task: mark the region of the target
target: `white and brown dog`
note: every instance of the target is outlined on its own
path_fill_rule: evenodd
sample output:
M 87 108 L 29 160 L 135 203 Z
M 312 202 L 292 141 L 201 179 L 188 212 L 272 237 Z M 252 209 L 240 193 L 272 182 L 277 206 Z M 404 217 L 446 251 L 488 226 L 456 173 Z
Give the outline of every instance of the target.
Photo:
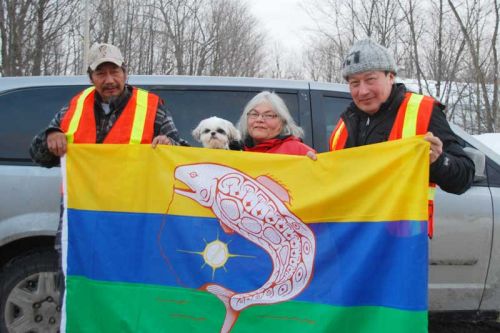
M 232 123 L 224 119 L 213 116 L 209 118 L 202 120 L 192 132 L 194 139 L 201 143 L 205 148 L 220 149 L 230 149 L 235 142 L 239 142 L 241 138 L 240 132 L 235 127 Z

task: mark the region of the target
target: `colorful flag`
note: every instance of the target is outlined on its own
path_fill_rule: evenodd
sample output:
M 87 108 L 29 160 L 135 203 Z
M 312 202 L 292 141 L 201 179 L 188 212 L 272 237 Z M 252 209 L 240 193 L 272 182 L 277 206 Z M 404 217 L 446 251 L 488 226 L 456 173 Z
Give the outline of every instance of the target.
M 70 145 L 63 166 L 66 211 L 63 226 L 63 267 L 66 278 L 66 291 L 61 332 L 253 332 L 320 332 L 353 333 L 427 332 L 428 239 L 426 230 L 429 144 L 419 137 L 318 155 L 317 162 L 303 156 L 254 153 L 185 147 L 160 146 L 153 150 L 149 145 Z

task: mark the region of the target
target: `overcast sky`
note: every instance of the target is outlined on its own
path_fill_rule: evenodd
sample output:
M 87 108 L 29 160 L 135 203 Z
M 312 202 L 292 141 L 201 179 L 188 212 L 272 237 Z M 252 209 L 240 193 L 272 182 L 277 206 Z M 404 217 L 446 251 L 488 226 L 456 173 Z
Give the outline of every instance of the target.
M 309 0 L 247 0 L 251 12 L 258 18 L 262 25 L 262 30 L 266 32 L 267 36 L 276 40 L 288 51 L 300 50 L 303 44 L 307 39 L 307 29 L 314 28 L 314 23 L 300 6 L 299 4 Z

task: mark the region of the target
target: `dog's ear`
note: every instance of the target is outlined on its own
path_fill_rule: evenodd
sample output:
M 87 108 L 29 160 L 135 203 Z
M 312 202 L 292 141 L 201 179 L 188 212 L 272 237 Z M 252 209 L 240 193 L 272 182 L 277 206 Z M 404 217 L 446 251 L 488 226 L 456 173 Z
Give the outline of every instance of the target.
M 235 126 L 230 123 L 229 122 L 228 129 L 228 134 L 230 141 L 240 141 L 241 139 L 241 135 L 239 131 Z
M 202 128 L 200 123 L 192 132 L 192 135 L 193 137 L 196 141 L 200 142 L 201 132 Z

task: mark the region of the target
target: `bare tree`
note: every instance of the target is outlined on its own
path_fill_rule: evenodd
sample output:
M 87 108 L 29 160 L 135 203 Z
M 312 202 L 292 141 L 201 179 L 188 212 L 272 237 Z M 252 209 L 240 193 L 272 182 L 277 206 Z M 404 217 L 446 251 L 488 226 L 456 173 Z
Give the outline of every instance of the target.
M 173 49 L 173 53 L 176 63 L 176 74 L 187 74 L 186 62 L 188 62 L 186 49 L 190 48 L 189 47 L 188 43 L 192 42 L 192 35 L 190 30 L 193 28 L 193 22 L 195 22 L 195 14 L 200 5 L 200 0 L 171 0 L 167 1 L 160 1 L 157 5 L 162 17 L 162 22 L 164 26 L 166 35 L 171 41 Z
M 233 0 L 216 0 L 222 10 L 221 17 L 225 18 L 221 23 L 217 36 L 217 46 L 214 58 L 220 63 L 218 71 L 213 71 L 210 75 L 247 76 L 256 76 L 262 66 L 264 39 L 262 34 L 254 27 L 258 26 L 257 21 L 249 12 L 247 6 L 240 2 L 236 2 Z
M 314 80 L 332 82 L 339 82 L 343 81 L 340 70 L 345 52 L 340 52 L 337 44 L 331 41 L 330 39 L 324 37 L 317 39 L 314 49 L 310 50 L 306 53 L 306 58 L 305 65 L 309 74 Z
M 348 49 L 355 40 L 365 37 L 369 37 L 388 47 L 397 45 L 396 28 L 401 20 L 398 4 L 390 0 L 372 0 L 368 1 L 356 0 L 345 1 L 341 0 L 317 0 L 306 8 L 307 12 L 319 22 L 328 22 L 328 24 L 319 24 L 317 28 L 317 37 L 313 39 L 311 46 L 306 55 L 306 65 L 310 75 L 318 79 L 338 81 L 342 79 L 339 72 L 343 59 Z
M 397 3 L 391 0 L 381 0 L 359 1 L 352 0 L 345 3 L 342 1 L 348 9 L 354 23 L 358 28 L 358 34 L 365 35 L 373 38 L 379 41 L 382 45 L 387 46 L 391 45 L 395 40 L 396 27 L 400 20 L 398 16 L 399 7 Z
M 426 81 L 427 92 L 434 91 L 433 96 L 441 100 L 447 105 L 456 102 L 464 91 L 463 87 L 453 86 L 453 82 L 457 81 L 459 73 L 464 68 L 460 66 L 464 59 L 465 40 L 462 36 L 455 34 L 459 29 L 455 21 L 450 15 L 449 10 L 444 5 L 444 0 L 436 0 L 432 4 L 431 16 L 429 25 L 428 39 L 431 43 L 424 53 L 424 65 L 426 68 L 427 77 L 435 80 L 434 89 L 432 89 L 431 84 Z M 452 106 L 449 110 L 453 110 Z
M 33 35 L 35 36 L 32 51 L 28 56 L 33 60 L 33 65 L 30 75 L 43 75 L 53 73 L 58 59 L 52 52 L 59 52 L 60 46 L 66 35 L 68 24 L 72 17 L 74 17 L 77 11 L 78 2 L 75 0 L 39 0 L 34 7 L 36 20 L 36 30 Z
M 498 54 L 496 48 L 499 24 L 499 5 L 497 0 L 491 1 L 490 6 L 486 6 L 479 1 L 474 1 L 471 5 L 466 1 L 459 4 L 466 6 L 465 14 L 460 15 L 456 2 L 447 1 L 459 25 L 470 55 L 471 64 L 474 71 L 473 76 L 477 83 L 477 89 L 476 96 L 481 97 L 477 104 L 478 108 L 478 124 L 483 124 L 487 132 L 494 132 L 498 121 L 498 111 L 499 107 L 498 102 Z M 491 28 L 487 23 L 490 17 L 492 10 L 495 23 L 492 28 L 492 34 L 490 39 L 485 38 L 485 27 Z M 492 78 L 488 78 L 488 72 L 493 72 Z M 482 112 L 486 114 L 482 118 Z
M 417 7 L 417 1 L 413 0 L 398 0 L 398 3 L 402 11 L 404 19 L 408 27 L 409 32 L 408 41 L 408 48 L 411 50 L 409 59 L 411 65 L 415 66 L 415 71 L 418 87 L 419 93 L 422 94 L 423 93 L 422 82 L 425 76 L 420 63 L 419 54 L 420 37 L 422 36 L 423 26 L 423 21 L 418 16 L 419 10 Z M 408 68 L 406 73 L 408 77 Z M 419 23 L 417 26 L 417 21 Z
M 459 123 L 473 132 L 493 131 L 498 130 L 499 122 L 499 71 L 498 56 L 499 0 L 429 0 L 425 1 L 401 0 L 395 2 L 388 0 L 373 0 L 369 1 L 351 0 L 317 0 L 306 10 L 318 21 L 328 21 L 330 24 L 318 24 L 318 29 L 309 49 L 306 53 L 306 65 L 310 77 L 316 80 L 341 81 L 340 75 L 342 60 L 350 46 L 356 40 L 367 37 L 374 39 L 393 51 L 399 68 L 398 75 L 405 79 L 415 79 L 419 92 L 433 96 L 448 105 L 447 117 Z M 463 113 L 476 113 L 471 116 Z
M 4 76 L 15 76 L 26 75 L 25 69 L 27 61 L 26 51 L 23 49 L 23 45 L 27 42 L 27 38 L 33 13 L 33 3 L 29 0 L 0 0 L 0 30 L 2 62 L 1 69 Z
M 2 56 L 1 74 L 6 75 L 38 75 L 51 73 L 55 62 L 54 55 L 49 54 L 55 43 L 60 43 L 75 7 L 76 0 L 63 1 L 59 0 L 20 1 L 0 0 L 0 36 Z

